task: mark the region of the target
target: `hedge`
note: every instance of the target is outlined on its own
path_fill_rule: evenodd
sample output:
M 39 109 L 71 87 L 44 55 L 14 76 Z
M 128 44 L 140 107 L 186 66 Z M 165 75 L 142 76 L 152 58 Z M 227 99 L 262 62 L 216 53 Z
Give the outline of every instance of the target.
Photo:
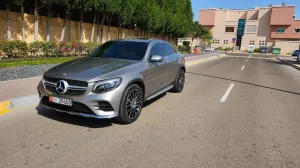
M 86 55 L 100 45 L 101 44 L 88 42 L 89 43 L 75 42 L 61 42 L 57 43 L 53 42 L 46 42 L 38 41 L 30 43 L 27 43 L 22 41 L 16 40 L 12 40 L 14 41 L 0 41 L 0 58 L 18 58 L 39 57 L 51 57 L 72 56 L 79 56 Z
M 180 45 L 176 48 L 178 48 L 178 51 L 184 51 L 189 52 L 191 48 L 189 47 L 191 46 L 181 45 Z

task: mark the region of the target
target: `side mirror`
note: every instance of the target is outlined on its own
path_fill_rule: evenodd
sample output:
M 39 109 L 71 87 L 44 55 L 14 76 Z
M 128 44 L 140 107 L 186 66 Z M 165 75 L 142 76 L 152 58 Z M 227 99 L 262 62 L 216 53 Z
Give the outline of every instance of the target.
M 163 57 L 158 55 L 154 55 L 150 58 L 150 62 L 162 62 L 163 61 Z

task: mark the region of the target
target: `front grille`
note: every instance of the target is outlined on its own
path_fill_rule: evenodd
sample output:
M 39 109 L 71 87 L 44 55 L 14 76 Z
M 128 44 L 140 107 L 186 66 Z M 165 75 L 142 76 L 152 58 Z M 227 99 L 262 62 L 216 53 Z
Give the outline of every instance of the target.
M 44 80 L 49 82 L 56 83 L 61 80 L 65 80 L 69 85 L 76 86 L 84 87 L 88 87 L 88 82 L 75 80 L 66 79 L 52 78 L 44 76 Z
M 94 113 L 85 105 L 81 103 L 75 102 L 74 101 L 72 107 L 62 105 L 58 104 L 52 103 L 49 102 L 49 97 L 45 96 L 43 97 L 41 102 L 46 105 L 53 108 L 60 110 L 64 110 L 65 111 L 78 113 L 91 114 L 95 115 L 95 113 Z
M 87 91 L 85 90 L 72 90 L 68 89 L 66 93 L 60 95 L 78 96 L 82 95 Z M 54 93 L 58 94 L 56 90 L 56 87 L 51 86 L 47 85 L 45 85 L 46 89 L 51 92 Z
M 99 102 L 98 105 L 100 110 L 105 111 L 114 111 L 114 110 L 110 103 L 106 102 Z

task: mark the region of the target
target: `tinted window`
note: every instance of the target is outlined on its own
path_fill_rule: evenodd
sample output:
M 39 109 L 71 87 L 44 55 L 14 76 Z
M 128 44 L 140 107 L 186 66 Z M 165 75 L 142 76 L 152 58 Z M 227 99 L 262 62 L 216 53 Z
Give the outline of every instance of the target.
M 173 47 L 170 45 L 166 43 L 164 43 L 163 46 L 164 56 L 173 55 Z
M 95 50 L 90 56 L 93 57 L 113 58 L 120 59 L 140 60 L 142 60 L 144 56 L 147 49 L 148 43 L 142 42 L 122 41 L 110 41 L 105 43 Z
M 162 44 L 155 44 L 152 48 L 150 53 L 150 57 L 154 55 L 164 56 L 163 55 L 163 51 L 161 45 Z

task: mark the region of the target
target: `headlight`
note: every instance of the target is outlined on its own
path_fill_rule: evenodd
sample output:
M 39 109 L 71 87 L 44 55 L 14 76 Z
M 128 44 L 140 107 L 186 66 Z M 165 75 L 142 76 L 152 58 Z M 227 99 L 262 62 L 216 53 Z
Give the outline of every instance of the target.
M 107 91 L 112 90 L 118 87 L 121 83 L 122 79 L 120 78 L 117 78 L 113 79 L 106 80 L 95 82 L 95 84 L 93 90 L 94 93 L 102 93 Z

